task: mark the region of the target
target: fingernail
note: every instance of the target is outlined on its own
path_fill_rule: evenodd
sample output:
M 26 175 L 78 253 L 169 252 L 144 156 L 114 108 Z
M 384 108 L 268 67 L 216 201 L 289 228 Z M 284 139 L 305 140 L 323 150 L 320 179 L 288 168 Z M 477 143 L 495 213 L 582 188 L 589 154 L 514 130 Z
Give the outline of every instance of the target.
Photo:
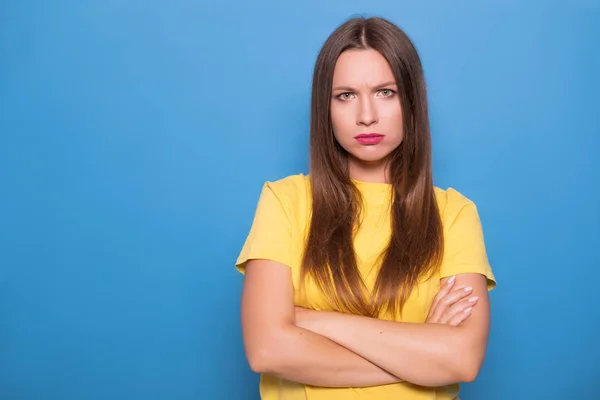
M 472 287 L 465 287 L 464 290 L 465 292 L 469 292 L 472 291 Z
M 474 302 L 478 300 L 478 296 L 475 296 L 470 298 L 469 297 L 468 301 L 473 303 Z
M 472 311 L 472 307 L 470 307 L 464 310 L 465 313 L 470 313 Z
M 454 282 L 455 278 L 455 276 L 451 276 L 453 277 L 450 277 L 447 283 L 449 284 L 447 285 L 450 285 Z

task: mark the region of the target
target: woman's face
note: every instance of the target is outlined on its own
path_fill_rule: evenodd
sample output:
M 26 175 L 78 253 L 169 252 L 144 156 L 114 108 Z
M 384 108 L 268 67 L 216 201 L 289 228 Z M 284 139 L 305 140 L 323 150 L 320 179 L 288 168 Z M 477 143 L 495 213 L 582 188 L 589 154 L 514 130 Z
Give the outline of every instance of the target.
M 338 142 L 349 154 L 350 173 L 352 178 L 363 179 L 366 169 L 380 175 L 391 152 L 401 144 L 403 139 L 403 119 L 401 105 L 397 94 L 398 88 L 392 71 L 386 59 L 377 51 L 370 49 L 364 50 L 349 50 L 342 53 L 338 59 L 334 70 L 331 105 L 331 116 L 334 133 Z

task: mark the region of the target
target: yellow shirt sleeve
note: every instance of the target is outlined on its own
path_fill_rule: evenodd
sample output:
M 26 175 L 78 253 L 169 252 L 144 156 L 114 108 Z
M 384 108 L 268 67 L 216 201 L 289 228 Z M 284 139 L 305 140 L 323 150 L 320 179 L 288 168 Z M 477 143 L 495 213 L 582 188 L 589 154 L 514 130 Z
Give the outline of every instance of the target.
M 277 194 L 271 182 L 264 183 L 251 228 L 236 262 L 236 267 L 239 272 L 245 273 L 245 267 L 248 260 L 253 259 L 266 259 L 278 262 L 290 267 L 291 257 L 291 233 L 292 229 L 289 209 L 281 196 Z
M 487 256 L 482 226 L 476 205 L 470 200 L 454 190 L 449 189 L 446 210 L 446 233 L 444 249 L 444 260 L 441 267 L 441 278 L 463 273 L 480 273 L 487 277 L 489 291 L 496 286 L 496 281 Z

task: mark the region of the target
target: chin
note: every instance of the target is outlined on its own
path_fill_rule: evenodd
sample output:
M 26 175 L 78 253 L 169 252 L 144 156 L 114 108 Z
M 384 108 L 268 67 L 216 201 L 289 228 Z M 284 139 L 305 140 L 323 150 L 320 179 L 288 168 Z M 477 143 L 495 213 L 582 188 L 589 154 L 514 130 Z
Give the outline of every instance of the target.
M 358 162 L 371 164 L 375 164 L 382 163 L 386 161 L 390 154 L 389 152 L 384 153 L 376 152 L 378 153 L 365 154 L 362 152 L 351 153 L 352 158 L 353 158 Z

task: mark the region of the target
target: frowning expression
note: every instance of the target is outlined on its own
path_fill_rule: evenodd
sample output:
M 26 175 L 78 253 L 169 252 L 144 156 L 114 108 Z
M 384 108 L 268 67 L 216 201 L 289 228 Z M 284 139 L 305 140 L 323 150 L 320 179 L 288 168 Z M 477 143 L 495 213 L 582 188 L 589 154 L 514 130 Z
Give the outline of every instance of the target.
M 352 49 L 342 53 L 338 59 L 334 70 L 331 105 L 331 119 L 336 140 L 350 155 L 349 161 L 355 167 L 364 164 L 370 165 L 384 163 L 390 153 L 402 143 L 403 137 L 402 109 L 398 95 L 398 88 L 393 73 L 387 60 L 378 52 L 372 49 L 356 50 Z

